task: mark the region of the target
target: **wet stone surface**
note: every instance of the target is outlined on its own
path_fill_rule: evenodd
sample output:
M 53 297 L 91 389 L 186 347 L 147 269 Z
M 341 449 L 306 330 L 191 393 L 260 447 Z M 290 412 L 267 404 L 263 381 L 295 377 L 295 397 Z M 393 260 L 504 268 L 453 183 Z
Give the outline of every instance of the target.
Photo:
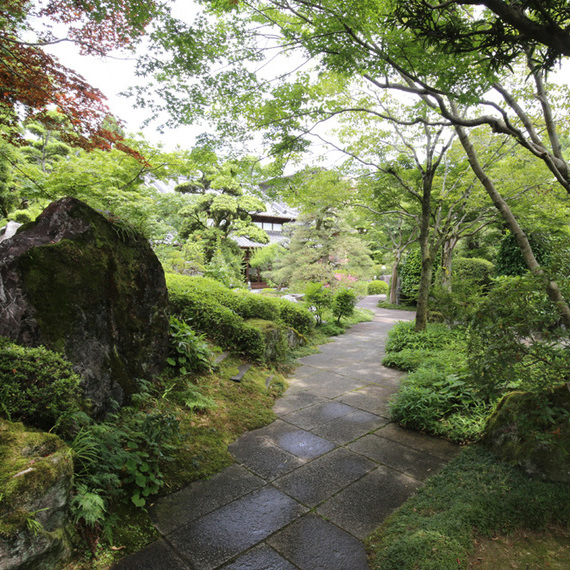
M 121 562 L 116 568 L 158 570 L 188 568 L 202 570 L 226 569 L 235 570 L 360 570 L 368 567 L 362 540 L 413 493 L 427 477 L 436 472 L 459 451 L 458 447 L 438 439 L 400 428 L 389 421 L 389 399 L 397 389 L 402 373 L 381 366 L 387 332 L 399 320 L 414 318 L 412 313 L 374 308 L 379 296 L 371 296 L 362 303 L 375 312 L 373 322 L 357 324 L 344 335 L 321 347 L 321 353 L 302 358 L 289 380 L 289 390 L 273 407 L 278 419 L 270 425 L 243 435 L 228 447 L 236 463 L 210 480 L 196 483 L 173 495 L 157 500 L 151 512 L 153 520 L 164 538 Z

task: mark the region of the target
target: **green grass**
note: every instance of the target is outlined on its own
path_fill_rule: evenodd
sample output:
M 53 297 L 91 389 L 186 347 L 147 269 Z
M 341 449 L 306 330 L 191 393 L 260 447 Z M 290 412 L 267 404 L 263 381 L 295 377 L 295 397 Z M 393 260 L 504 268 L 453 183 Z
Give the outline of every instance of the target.
M 508 534 L 520 529 L 539 531 L 555 524 L 568 529 L 570 522 L 570 486 L 530 479 L 519 470 L 499 461 L 485 449 L 477 445 L 467 448 L 438 474 L 432 478 L 404 505 L 389 517 L 365 542 L 369 555 L 370 567 L 374 570 L 442 570 L 465 567 L 477 537 L 492 537 L 498 534 Z
M 387 309 L 395 310 L 399 310 L 415 312 L 416 310 L 415 305 L 401 304 L 393 304 L 386 301 L 379 301 L 376 307 Z

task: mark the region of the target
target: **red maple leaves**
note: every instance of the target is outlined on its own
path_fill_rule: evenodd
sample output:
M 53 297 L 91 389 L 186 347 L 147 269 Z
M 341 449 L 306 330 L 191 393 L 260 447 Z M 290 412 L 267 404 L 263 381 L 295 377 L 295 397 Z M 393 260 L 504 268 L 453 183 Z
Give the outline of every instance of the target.
M 82 76 L 61 64 L 58 59 L 44 51 L 47 44 L 59 41 L 70 41 L 80 46 L 82 53 L 105 55 L 112 49 L 125 47 L 142 35 L 147 24 L 155 13 L 155 0 L 52 0 L 37 6 L 23 0 L 0 0 L 0 125 L 5 126 L 4 135 L 14 140 L 18 138 L 17 125 L 21 119 L 30 118 L 57 128 L 48 112 L 55 108 L 67 118 L 67 127 L 61 136 L 69 144 L 87 149 L 100 148 L 105 150 L 118 145 L 127 152 L 138 154 L 119 142 L 123 139 L 117 129 L 108 128 L 112 123 L 121 125 L 111 116 L 102 93 L 85 81 Z M 65 28 L 65 38 L 56 38 L 53 25 Z

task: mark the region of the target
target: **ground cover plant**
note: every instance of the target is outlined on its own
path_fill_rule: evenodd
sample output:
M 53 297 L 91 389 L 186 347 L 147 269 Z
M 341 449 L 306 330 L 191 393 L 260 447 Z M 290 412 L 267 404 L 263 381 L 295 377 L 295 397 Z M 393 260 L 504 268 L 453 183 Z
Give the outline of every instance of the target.
M 568 528 L 570 524 L 570 487 L 529 478 L 517 469 L 499 461 L 479 444 L 467 448 L 437 475 L 429 479 L 408 502 L 388 518 L 366 541 L 370 565 L 375 570 L 444 570 L 466 566 L 470 553 L 474 551 L 474 541 L 510 533 L 518 529 L 538 531 L 557 526 Z
M 399 322 L 390 332 L 386 346 L 387 353 L 383 361 L 383 365 L 410 372 L 402 381 L 400 389 L 391 402 L 392 419 L 406 427 L 446 437 L 454 442 L 476 441 L 482 436 L 493 402 L 480 396 L 478 391 L 469 380 L 467 364 L 467 337 L 464 329 L 450 329 L 446 324 L 430 323 L 425 331 L 414 331 L 414 321 Z

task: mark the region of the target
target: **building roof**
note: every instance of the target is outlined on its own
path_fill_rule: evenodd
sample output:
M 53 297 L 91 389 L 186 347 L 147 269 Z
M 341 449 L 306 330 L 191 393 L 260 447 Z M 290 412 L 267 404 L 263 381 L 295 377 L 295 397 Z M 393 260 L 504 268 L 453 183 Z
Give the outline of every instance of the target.
M 244 236 L 232 236 L 232 239 L 237 243 L 239 247 L 244 248 L 262 247 L 273 244 L 277 243 L 281 243 L 288 239 L 282 232 L 276 231 L 266 231 L 269 238 L 269 243 L 264 243 L 256 242 Z

